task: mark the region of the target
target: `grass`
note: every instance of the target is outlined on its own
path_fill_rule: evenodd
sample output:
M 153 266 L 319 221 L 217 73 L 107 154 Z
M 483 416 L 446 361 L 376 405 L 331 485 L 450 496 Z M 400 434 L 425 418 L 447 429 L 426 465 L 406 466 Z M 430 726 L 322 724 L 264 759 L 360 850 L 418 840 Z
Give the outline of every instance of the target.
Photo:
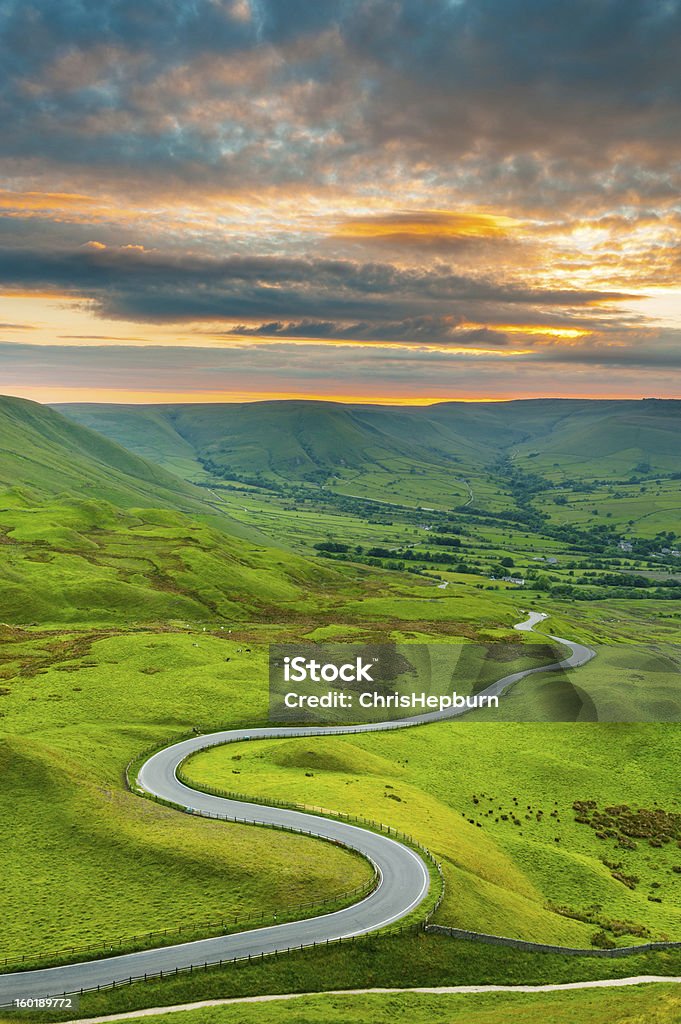
M 86 993 L 82 998 L 78 1016 L 87 1017 L 106 1013 L 127 1012 L 145 1007 L 168 1006 L 202 999 L 225 998 L 292 992 L 313 993 L 328 990 L 374 987 L 395 987 L 399 988 L 465 984 L 542 984 L 648 975 L 681 976 L 681 952 L 672 951 L 615 959 L 568 957 L 552 954 L 536 954 L 422 933 L 416 936 L 368 937 L 340 945 L 298 951 L 259 962 L 210 968 L 206 971 L 135 984 L 99 993 Z M 21 1019 L 40 1019 L 39 1015 L 25 1012 Z M 288 1012 L 295 1012 L 294 1006 L 288 1005 Z
M 56 637 L 17 645 L 13 652 L 19 672 L 9 695 L 2 698 L 4 708 L 11 711 L 11 734 L 5 727 L 1 749 L 3 784 L 0 794 L 3 820 L 15 820 L 0 883 L 4 912 L 1 956 L 60 949 L 194 921 L 217 920 L 228 914 L 266 913 L 340 893 L 368 879 L 371 870 L 359 857 L 324 843 L 292 835 L 278 835 L 274 843 L 268 830 L 196 819 L 131 795 L 124 788 L 122 770 L 129 758 L 158 738 L 182 734 L 189 724 L 217 724 L 227 716 L 256 719 L 263 716 L 264 693 L 244 685 L 263 655 L 236 655 L 236 643 L 214 636 L 139 634 L 95 639 L 81 638 L 80 654 L 49 663 L 49 644 L 73 645 L 73 637 Z
M 401 416 L 380 417 L 377 427 L 375 414 L 329 403 L 301 402 L 263 403 L 240 405 L 116 408 L 106 407 L 62 407 L 70 416 L 116 438 L 119 442 L 136 450 L 141 441 L 146 456 L 160 458 L 167 467 L 186 457 L 189 449 L 204 468 L 269 479 L 319 482 L 337 474 L 339 488 L 349 493 L 423 504 L 425 495 L 439 504 L 445 494 L 450 504 L 460 504 L 467 496 L 466 486 L 452 476 L 451 467 L 462 460 L 451 451 L 433 449 L 433 427 L 424 421 L 420 438 L 416 439 Z M 471 457 L 479 454 L 479 445 L 458 436 L 458 446 Z
M 6 820 L 23 808 L 11 836 L 8 860 L 0 885 L 7 907 L 1 956 L 56 949 L 173 926 L 184 920 L 220 920 L 225 913 L 265 912 L 343 892 L 364 880 L 369 868 L 352 855 L 300 837 L 273 837 L 269 831 L 193 819 L 133 796 L 123 789 L 123 768 L 130 759 L 155 742 L 183 735 L 190 728 L 209 729 L 267 721 L 266 640 L 284 639 L 300 630 L 318 629 L 321 616 L 306 611 L 307 593 L 291 605 L 291 621 L 274 624 L 232 621 L 230 626 L 159 622 L 147 625 L 126 623 L 126 589 L 112 579 L 105 626 L 2 627 L 0 661 L 0 723 L 4 773 L 0 799 Z M 331 572 L 333 586 L 321 591 L 317 604 L 335 619 L 334 602 L 344 602 L 344 576 Z M 163 513 L 153 528 L 171 534 L 177 529 L 171 513 Z M 159 557 L 154 532 L 147 528 L 144 558 Z M 300 562 L 312 578 L 327 579 L 328 569 Z M 488 607 L 490 629 L 498 627 L 498 616 Z M 100 563 L 87 562 L 88 571 L 102 575 Z M 65 566 L 81 556 L 63 553 Z M 30 537 L 17 546 L 32 551 Z M 84 591 L 78 616 L 86 616 Z M 392 582 L 399 605 L 399 584 Z
M 574 721 L 612 723 L 678 723 L 681 719 L 681 705 L 679 701 L 680 666 L 678 644 L 658 642 L 648 644 L 633 644 L 597 645 L 595 659 L 576 670 L 556 675 L 533 675 L 516 684 L 497 708 L 485 712 L 485 718 L 497 721 Z M 472 717 L 479 720 L 482 713 L 474 712 Z
M 137 455 L 36 405 L 1 401 L 0 582 L 3 592 L 0 704 L 3 815 L 18 822 L 5 844 L 3 952 L 56 948 L 236 913 L 261 912 L 342 891 L 368 874 L 358 858 L 309 839 L 202 820 L 135 798 L 124 790 L 122 769 L 142 748 L 188 731 L 267 721 L 266 644 L 301 640 L 445 642 L 508 640 L 525 607 L 551 612 L 544 630 L 590 642 L 616 641 L 619 646 L 574 677 L 606 706 L 624 692 L 630 708 L 636 696 L 632 669 L 617 660 L 631 643 L 675 644 L 681 621 L 674 602 L 609 600 L 581 603 L 488 580 L 502 556 L 512 556 L 515 575 L 537 568 L 567 583 L 571 562 L 589 557 L 573 543 L 537 532 L 520 521 L 480 516 L 477 511 L 525 513 L 493 465 L 500 453 L 562 488 L 539 491 L 531 501 L 564 523 L 571 507 L 552 503 L 558 493 L 574 504 L 577 522 L 603 521 L 648 537 L 672 523 L 678 483 L 659 476 L 677 468 L 675 403 L 514 403 L 475 408 L 446 405 L 425 410 L 363 410 L 310 403 L 144 410 L 88 410 L 88 422 L 136 449 Z M 545 941 L 587 946 L 597 930 L 619 945 L 680 934 L 681 903 L 675 844 L 624 849 L 575 818 L 574 800 L 679 811 L 671 766 L 679 759 L 674 726 L 461 722 L 381 735 L 263 743 L 212 751 L 187 766 L 210 785 L 376 817 L 415 836 L 442 860 L 449 888 L 438 917 L 442 923 Z M 640 973 L 681 973 L 676 953 L 609 961 L 538 955 L 430 936 L 404 935 L 142 986 L 83 999 L 83 1013 L 222 995 L 373 985 L 551 981 Z M 330 539 L 361 547 L 426 548 L 442 512 L 470 502 L 449 518 L 471 572 L 422 564 L 450 585 L 438 590 L 433 579 L 317 557 L 313 544 Z M 198 489 L 143 461 L 146 457 L 201 483 L 248 475 L 234 490 Z M 512 699 L 521 711 L 541 699 L 541 676 L 520 686 Z M 648 710 L 657 715 L 670 691 L 670 679 L 650 671 L 659 685 Z M 651 465 L 648 482 L 633 484 L 627 478 L 644 459 Z M 381 499 L 372 506 L 352 494 Z M 573 482 L 595 486 L 586 495 Z
M 52 495 L 68 492 L 75 493 L 81 498 L 90 497 L 104 500 L 121 507 L 150 503 L 162 507 L 183 507 L 196 512 L 201 510 L 203 502 L 201 493 L 171 474 L 100 435 L 76 424 L 50 409 L 28 401 L 0 396 L 0 435 L 3 441 L 0 456 L 0 489 L 23 487 Z
M 417 595 L 433 592 L 431 583 L 317 561 L 234 538 L 173 509 L 132 509 L 73 494 L 46 496 L 15 488 L 1 498 L 3 617 L 0 658 L 0 719 L 4 775 L 0 798 L 7 819 L 23 809 L 11 837 L 8 861 L 1 883 L 8 906 L 0 956 L 55 949 L 174 926 L 183 920 L 219 920 L 225 912 L 268 911 L 345 891 L 366 878 L 367 866 L 349 854 L 291 835 L 273 844 L 269 832 L 190 819 L 126 794 L 121 775 L 127 761 L 153 742 L 185 733 L 188 728 L 263 722 L 266 716 L 265 647 L 268 640 L 293 639 L 339 623 L 369 639 L 390 632 L 392 619 L 406 629 L 411 613 L 425 616 L 417 625 L 432 637 L 452 630 L 454 599 L 438 591 L 441 624 L 426 622 L 431 605 Z M 514 606 L 498 601 L 477 604 L 466 630 L 474 637 L 473 615 L 494 630 L 515 618 Z M 368 624 L 359 597 L 379 595 L 384 610 Z
M 524 1024 L 574 1024 L 577 1020 L 593 1024 L 673 1024 L 681 1019 L 681 997 L 675 984 L 658 984 L 631 988 L 543 993 L 488 993 L 473 995 L 402 993 L 363 995 L 338 994 L 300 997 L 296 999 L 209 1007 L 154 1017 L 162 1024 L 308 1024 L 362 1024 L 369 1020 L 376 1024 L 392 1024 L 397 1020 L 408 1020 L 414 1024 L 496 1024 L 503 1020 L 522 1020 Z M 149 1018 L 139 1017 L 130 1019 L 130 1024 L 141 1024 Z
M 677 748 L 677 735 L 663 725 L 634 726 L 558 724 L 476 724 L 460 722 L 435 724 L 405 732 L 231 745 L 194 756 L 184 768 L 189 778 L 201 783 L 235 789 L 233 770 L 238 757 L 238 789 L 245 794 L 297 800 L 378 819 L 418 838 L 442 861 L 447 884 L 446 897 L 435 921 L 463 928 L 558 944 L 589 946 L 592 936 L 603 928 L 625 946 L 644 941 L 636 932 L 677 939 L 681 931 L 681 879 L 672 869 L 681 859 L 674 843 L 659 850 L 641 842 L 635 850 L 623 850 L 574 820 L 573 801 L 595 798 L 603 805 L 624 803 L 680 809 L 673 778 L 660 778 L 655 765 L 673 763 Z M 618 880 L 602 860 L 620 864 L 619 872 L 640 879 L 633 890 Z M 619 936 L 617 921 L 631 925 Z M 663 903 L 650 903 L 648 895 L 660 897 Z M 586 916 L 583 922 L 567 915 Z
M 566 504 L 555 505 L 550 499 L 546 506 L 553 522 L 586 525 L 608 521 L 621 526 L 623 533 L 648 538 L 653 537 L 660 531 L 675 530 L 678 526 L 681 509 L 681 481 L 663 479 L 648 479 L 643 483 L 633 484 L 619 481 L 601 486 L 594 493 L 588 494 L 562 487 L 557 495 L 566 499 Z
M 3 617 L 10 623 L 104 625 L 161 622 L 167 625 L 201 621 L 229 625 L 234 621 L 271 615 L 274 607 L 295 606 L 304 611 L 307 596 L 325 586 L 330 593 L 344 584 L 344 575 L 331 565 L 309 562 L 286 552 L 260 547 L 200 523 L 178 512 L 155 509 L 120 510 L 104 501 L 43 501 L 5 494 L 0 512 L 0 527 L 4 540 L 0 577 L 3 587 Z

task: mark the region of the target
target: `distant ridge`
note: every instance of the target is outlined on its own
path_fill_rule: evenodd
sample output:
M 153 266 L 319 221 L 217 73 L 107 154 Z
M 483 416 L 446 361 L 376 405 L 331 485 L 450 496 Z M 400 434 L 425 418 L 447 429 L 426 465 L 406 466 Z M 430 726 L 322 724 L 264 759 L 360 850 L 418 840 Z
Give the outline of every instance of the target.
M 247 403 L 148 405 L 71 404 L 56 407 L 72 420 L 101 433 L 143 457 L 180 472 L 190 466 L 195 473 L 208 466 L 219 473 L 261 474 L 265 479 L 322 483 L 332 476 L 375 471 L 403 473 L 424 465 L 465 474 L 510 455 L 521 465 L 528 460 L 536 467 L 565 462 L 580 476 L 616 476 L 642 463 L 662 472 L 678 469 L 678 438 L 681 434 L 681 399 L 523 399 L 493 403 L 444 402 L 428 406 L 349 405 L 316 400 L 276 400 Z

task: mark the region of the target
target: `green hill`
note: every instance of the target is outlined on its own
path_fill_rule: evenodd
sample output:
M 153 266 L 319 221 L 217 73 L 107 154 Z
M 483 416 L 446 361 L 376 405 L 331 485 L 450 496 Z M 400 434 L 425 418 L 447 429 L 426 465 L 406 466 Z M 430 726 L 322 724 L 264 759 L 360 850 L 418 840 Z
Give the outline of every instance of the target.
M 197 510 L 201 507 L 202 495 L 183 481 L 105 437 L 70 420 L 50 408 L 25 400 L 2 396 L 0 400 L 0 490 L 17 486 L 35 489 L 44 495 L 70 493 L 107 501 L 122 507 L 130 507 L 144 503 L 165 507 L 180 507 Z
M 0 564 L 4 622 L 78 623 L 107 624 L 241 620 L 256 614 L 264 617 L 274 605 L 304 607 L 307 596 L 339 577 L 333 567 L 299 558 L 275 547 L 251 542 L 260 535 L 220 513 L 204 499 L 204 492 L 105 438 L 38 404 L 12 398 L 0 398 L 0 543 L 4 555 Z
M 286 401 L 237 404 L 169 406 L 108 406 L 86 405 L 59 407 L 67 416 L 166 466 L 193 453 L 194 457 L 222 471 L 319 482 L 337 471 L 365 469 L 368 465 L 379 467 L 396 458 L 413 461 L 420 459 L 442 466 L 456 454 L 456 446 L 440 425 L 413 415 L 416 411 L 367 406 L 346 406 L 329 402 Z M 480 446 L 462 437 L 459 445 L 471 458 L 480 455 Z
M 628 480 L 631 476 L 674 472 L 681 420 L 681 401 L 651 399 L 642 401 L 541 399 L 491 403 L 442 403 L 427 407 L 348 405 L 315 401 L 274 401 L 234 404 L 134 406 L 70 405 L 59 407 L 66 416 L 109 437 L 134 452 L 199 483 L 231 478 L 251 483 L 321 486 L 342 494 L 410 505 L 449 508 L 466 505 L 493 511 L 512 508 L 515 502 L 497 468 L 499 461 L 510 459 L 517 468 L 553 481 Z
M 652 399 L 638 402 L 595 402 L 555 423 L 542 435 L 528 438 L 519 448 L 519 458 L 531 456 L 536 460 L 534 469 L 545 471 L 550 476 L 569 475 L 576 478 L 627 477 L 633 473 L 664 472 L 678 472 L 679 437 L 681 430 L 681 401 Z
M 392 467 L 396 460 L 466 469 L 495 460 L 500 454 L 512 452 L 520 458 L 532 455 L 541 464 L 562 459 L 587 473 L 611 474 L 630 471 L 642 459 L 661 469 L 668 468 L 676 454 L 676 441 L 681 423 L 681 401 L 667 400 L 620 401 L 543 399 L 493 403 L 442 403 L 427 407 L 347 405 L 312 401 L 273 401 L 241 404 L 150 406 L 70 405 L 58 407 L 68 418 L 102 433 L 135 452 L 166 466 L 198 461 L 228 471 L 319 482 L 331 474 Z

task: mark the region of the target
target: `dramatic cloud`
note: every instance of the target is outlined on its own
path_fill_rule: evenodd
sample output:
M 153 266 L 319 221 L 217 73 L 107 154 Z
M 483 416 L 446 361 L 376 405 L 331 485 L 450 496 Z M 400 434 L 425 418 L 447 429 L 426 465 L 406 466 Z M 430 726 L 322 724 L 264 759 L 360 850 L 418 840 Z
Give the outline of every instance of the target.
M 0 7 L 0 293 L 3 338 L 34 327 L 41 344 L 78 339 L 83 367 L 104 367 L 83 349 L 114 341 L 149 346 L 160 372 L 161 353 L 184 344 L 251 354 L 250 388 L 260 372 L 284 392 L 294 380 L 271 369 L 275 351 L 285 353 L 301 382 L 308 357 L 317 389 L 322 358 L 328 359 L 329 385 L 348 374 L 397 388 L 427 395 L 447 377 L 441 367 L 457 366 L 456 387 L 487 388 L 490 397 L 509 384 L 532 392 L 558 371 L 591 375 L 595 365 L 610 367 L 602 388 L 650 391 L 658 367 L 674 367 L 680 320 L 681 206 L 681 0 L 577 0 L 555 5 L 532 0 L 241 0 L 4 0 Z M 167 360 L 179 389 L 203 388 L 197 376 Z M 31 373 L 56 381 L 55 361 Z M 353 352 L 348 371 L 339 369 L 340 353 Z M 86 371 L 70 377 L 86 388 Z
M 376 333 L 384 338 L 396 314 L 406 317 L 422 316 L 413 324 L 421 333 L 428 324 L 428 311 L 440 308 L 514 305 L 576 307 L 626 298 L 626 294 L 586 290 L 546 290 L 508 286 L 483 279 L 463 276 L 440 264 L 428 269 L 401 269 L 387 263 L 358 264 L 348 261 L 232 257 L 222 260 L 190 256 L 176 257 L 147 252 L 136 246 L 112 249 L 100 243 L 90 243 L 77 251 L 49 253 L 0 249 L 0 284 L 71 290 L 94 300 L 103 314 L 126 319 L 188 321 L 274 317 L 314 317 L 323 312 L 336 319 L 369 317 L 389 323 Z M 370 326 L 363 324 L 363 333 L 369 337 Z M 443 328 L 431 321 L 441 334 Z
M 499 398 L 554 396 L 558 397 L 610 395 L 602 382 L 615 372 L 633 388 L 640 381 L 642 365 L 648 368 L 649 393 L 662 397 L 675 397 L 669 369 L 680 369 L 679 349 L 664 356 L 653 351 L 645 361 L 603 351 L 585 364 L 556 349 L 555 362 L 530 354 L 512 357 L 499 352 L 483 355 L 395 346 L 389 351 L 358 347 L 314 345 L 304 347 L 282 344 L 243 345 L 228 349 L 165 348 L 98 345 L 93 347 L 0 345 L 0 373 L 10 389 L 44 401 L 234 401 L 296 396 L 360 401 L 399 402 L 439 401 L 454 398 L 484 398 L 492 392 Z M 40 364 L 50 386 L 37 387 L 29 372 Z
M 550 8 L 533 0 L 367 0 L 305 3 L 274 0 L 155 0 L 135 5 L 125 0 L 102 0 L 98 4 L 9 1 L 2 6 L 0 29 L 5 86 L 0 103 L 3 125 L 0 153 L 13 162 L 36 158 L 64 165 L 145 168 L 191 180 L 236 183 L 247 171 L 256 182 L 328 181 L 339 161 L 356 174 L 373 176 L 376 166 L 407 160 L 417 173 L 448 179 L 450 159 L 466 160 L 477 175 L 485 165 L 488 186 L 500 177 L 511 187 L 550 188 L 552 173 L 567 187 L 574 178 L 606 171 L 613 187 L 612 162 L 622 185 L 663 188 L 666 161 L 681 154 L 678 115 L 681 81 L 677 50 L 681 23 L 679 3 L 626 0 L 577 0 Z M 466 177 L 466 163 L 453 168 L 455 178 Z
M 341 324 L 328 321 L 268 322 L 252 327 L 242 324 L 237 325 L 231 333 L 235 336 L 295 339 L 321 339 L 395 343 L 399 342 L 420 343 L 427 345 L 480 346 L 503 346 L 508 341 L 503 333 L 485 328 L 465 329 L 461 322 L 449 317 L 424 316 L 400 321 L 380 323 L 360 322 Z

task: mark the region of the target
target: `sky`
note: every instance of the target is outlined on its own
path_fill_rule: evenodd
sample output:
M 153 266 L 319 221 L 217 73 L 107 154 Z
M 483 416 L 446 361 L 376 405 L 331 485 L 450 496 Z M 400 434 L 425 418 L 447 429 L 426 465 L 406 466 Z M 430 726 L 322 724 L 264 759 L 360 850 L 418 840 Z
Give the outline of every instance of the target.
M 214 402 L 300 397 L 402 404 L 537 397 L 679 397 L 681 355 L 681 0 L 143 0 L 0 0 L 0 392 L 47 402 Z

